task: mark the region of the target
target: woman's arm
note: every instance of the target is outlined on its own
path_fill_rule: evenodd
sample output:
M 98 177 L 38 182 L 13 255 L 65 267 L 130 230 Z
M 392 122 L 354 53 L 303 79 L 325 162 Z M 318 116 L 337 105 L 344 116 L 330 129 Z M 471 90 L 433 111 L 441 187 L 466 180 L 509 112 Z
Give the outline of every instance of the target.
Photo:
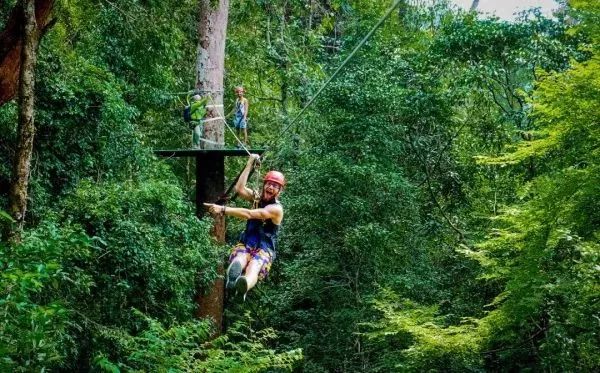
M 259 159 L 259 156 L 256 154 L 251 154 L 246 165 L 235 186 L 235 190 L 238 195 L 242 198 L 249 201 L 254 201 L 254 194 L 252 190 L 246 186 L 248 180 L 249 174 L 253 166 L 255 161 Z
M 283 217 L 283 210 L 280 204 L 272 204 L 263 208 L 255 209 L 251 209 L 231 207 L 223 206 L 214 204 L 204 203 L 204 204 L 212 214 L 220 214 L 237 217 L 244 220 L 255 219 L 265 220 L 270 219 L 276 224 L 280 224 Z

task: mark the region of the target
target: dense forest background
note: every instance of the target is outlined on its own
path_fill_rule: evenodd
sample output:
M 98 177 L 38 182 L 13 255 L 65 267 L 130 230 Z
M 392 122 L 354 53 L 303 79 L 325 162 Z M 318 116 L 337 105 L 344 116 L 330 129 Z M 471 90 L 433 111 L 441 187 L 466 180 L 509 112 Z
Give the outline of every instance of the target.
M 40 40 L 35 78 L 35 134 L 26 223 L 20 242 L 0 242 L 0 371 L 304 371 L 309 372 L 470 371 L 600 371 L 600 3 L 595 0 L 570 0 L 551 20 L 532 9 L 513 23 L 454 9 L 445 1 L 403 3 L 289 132 L 280 133 L 390 5 L 388 1 L 316 0 L 230 1 L 226 49 L 225 107 L 233 105 L 233 87 L 244 84 L 250 104 L 250 138 L 254 147 L 277 142 L 265 166 L 283 170 L 290 182 L 282 197 L 286 212 L 278 255 L 270 276 L 243 304 L 232 302 L 226 308 L 226 332 L 213 340 L 211 322 L 195 318 L 195 292 L 210 285 L 229 250 L 210 240 L 211 217 L 196 219 L 193 206 L 194 164 L 186 160 L 156 159 L 152 149 L 189 147 L 191 132 L 181 118 L 183 93 L 194 88 L 198 1 L 56 0 L 49 29 Z M 8 211 L 8 193 L 17 138 L 18 100 L 0 105 L 0 210 Z M 0 30 L 19 2 L 12 0 L 0 4 Z M 235 177 L 245 159 L 228 160 L 228 179 Z M 230 218 L 228 234 L 233 241 L 242 225 Z M 4 226 L 12 224 L 8 213 L 0 214 Z

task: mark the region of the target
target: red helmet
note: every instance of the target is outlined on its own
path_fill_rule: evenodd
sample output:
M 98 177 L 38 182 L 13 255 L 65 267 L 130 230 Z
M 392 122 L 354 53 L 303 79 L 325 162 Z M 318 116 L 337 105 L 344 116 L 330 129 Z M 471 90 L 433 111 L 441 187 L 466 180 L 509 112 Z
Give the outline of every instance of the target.
M 265 183 L 269 181 L 277 184 L 281 186 L 282 188 L 285 184 L 285 179 L 284 175 L 280 172 L 276 171 L 269 171 L 265 176 L 263 182 Z

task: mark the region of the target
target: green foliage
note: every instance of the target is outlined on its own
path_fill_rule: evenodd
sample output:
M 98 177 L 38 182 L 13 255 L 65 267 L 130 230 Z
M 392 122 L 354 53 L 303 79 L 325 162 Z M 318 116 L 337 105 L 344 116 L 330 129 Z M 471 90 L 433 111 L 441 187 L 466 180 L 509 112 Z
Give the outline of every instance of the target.
M 50 223 L 40 226 L 37 230 L 27 232 L 22 244 L 10 247 L 1 244 L 0 253 L 2 271 L 0 275 L 0 307 L 2 314 L 0 321 L 0 369 L 4 371 L 37 371 L 60 366 L 69 349 L 74 347 L 74 341 L 69 335 L 69 330 L 73 325 L 71 319 L 74 315 L 68 306 L 70 297 L 60 296 L 61 288 L 73 293 L 88 293 L 93 282 L 89 274 L 74 265 L 75 263 L 91 259 L 95 243 L 79 229 L 70 227 L 60 229 L 54 224 Z
M 414 233 L 421 229 L 418 191 L 410 183 L 406 172 L 411 168 L 399 162 L 410 150 L 405 141 L 407 128 L 420 108 L 431 111 L 432 117 L 445 109 L 435 88 L 414 97 L 406 82 L 411 76 L 408 68 L 401 70 L 405 60 L 386 65 L 387 51 L 381 59 L 370 55 L 354 62 L 354 68 L 331 87 L 321 99 L 318 114 L 308 120 L 300 134 L 305 138 L 294 159 L 285 160 L 295 167 L 291 171 L 291 180 L 283 200 L 286 209 L 285 236 L 282 242 L 282 284 L 277 289 L 283 294 L 272 294 L 275 310 L 269 317 L 278 328 L 286 328 L 281 338 L 292 345 L 302 345 L 308 360 L 304 365 L 307 370 L 332 370 L 338 367 L 351 371 L 373 366 L 374 353 L 361 334 L 359 324 L 376 316 L 368 301 L 378 292 L 378 284 L 388 284 L 410 296 L 420 298 L 435 279 L 424 279 L 419 273 L 431 273 L 430 262 L 420 236 Z M 386 79 L 398 84 L 383 85 Z M 396 77 L 398 70 L 405 74 Z M 424 128 L 433 123 L 426 121 Z
M 521 207 L 512 209 L 501 217 L 499 224 L 504 229 L 498 229 L 493 236 L 481 246 L 476 257 L 481 258 L 491 276 L 504 278 L 507 288 L 495 299 L 493 311 L 482 320 L 493 332 L 488 343 L 494 353 L 488 357 L 499 366 L 524 367 L 538 360 L 545 367 L 562 370 L 593 370 L 598 367 L 598 349 L 593 330 L 597 328 L 591 321 L 599 310 L 595 300 L 598 288 L 594 272 L 599 262 L 597 241 L 598 229 L 597 207 L 591 198 L 598 193 L 597 166 L 584 170 L 566 170 L 558 177 L 540 177 L 531 188 L 530 192 L 533 197 Z M 513 351 L 509 346 L 528 346 Z M 537 348 L 534 353 L 529 348 Z
M 242 372 L 291 371 L 295 363 L 303 357 L 299 351 L 292 351 L 281 353 L 268 349 L 266 344 L 276 336 L 272 330 L 255 331 L 238 321 L 225 335 L 209 340 L 213 329 L 208 321 L 190 321 L 165 328 L 161 323 L 138 312 L 134 312 L 136 317 L 142 320 L 145 325 L 136 336 L 108 329 L 100 330 L 100 339 L 112 341 L 113 350 L 99 352 L 94 359 L 94 365 L 104 371 L 117 371 L 123 370 L 140 372 L 154 370 L 162 371 L 207 372 L 217 371 L 226 372 Z M 117 360 L 110 360 L 108 356 L 122 356 Z
M 513 23 L 448 9 L 448 1 L 437 1 L 427 8 L 406 1 L 319 98 L 289 137 L 278 133 L 390 4 L 370 1 L 231 1 L 226 58 L 225 105 L 233 104 L 232 87 L 243 84 L 249 93 L 252 145 L 275 141 L 266 167 L 282 169 L 290 181 L 282 197 L 286 212 L 277 259 L 268 278 L 241 304 L 230 304 L 226 316 L 227 333 L 212 340 L 213 327 L 207 320 L 194 320 L 194 294 L 217 277 L 215 268 L 226 253 L 209 240 L 209 221 L 199 221 L 188 203 L 194 169 L 188 161 L 159 163 L 151 156 L 151 148 L 188 146 L 189 132 L 181 119 L 177 93 L 193 87 L 197 34 L 197 1 L 113 1 L 57 1 L 56 23 L 41 41 L 36 78 L 36 130 L 26 231 L 21 244 L 0 246 L 0 371 L 292 371 L 595 371 L 600 368 L 598 335 L 599 201 L 598 125 L 600 12 L 597 2 L 573 0 L 564 12 L 551 20 L 532 10 Z M 17 106 L 13 101 L 0 108 L 0 209 L 7 210 L 6 192 L 11 178 L 10 160 L 15 151 Z M 243 159 L 228 160 L 228 174 L 238 171 Z M 16 1 L 1 4 L 0 25 Z M 12 223 L 0 211 L 1 222 Z
M 273 329 L 254 330 L 251 326 L 251 320 L 241 320 L 234 323 L 226 335 L 214 339 L 203 353 L 189 364 L 193 371 L 197 367 L 199 371 L 257 372 L 270 371 L 291 371 L 303 357 L 300 349 L 290 350 L 283 352 L 277 352 L 267 346 L 278 337 Z
M 111 300 L 102 304 L 89 304 L 97 314 L 108 320 L 126 322 L 124 311 L 132 307 L 166 321 L 184 317 L 192 312 L 192 300 L 196 285 L 206 285 L 216 276 L 214 265 L 220 256 L 210 243 L 208 234 L 209 222 L 198 222 L 189 206 L 181 201 L 181 190 L 164 181 L 144 180 L 144 182 L 106 183 L 97 186 L 85 181 L 64 203 L 63 213 L 67 219 L 82 225 L 88 234 L 102 240 L 101 249 L 92 270 L 97 273 L 97 296 Z
M 367 323 L 366 326 L 375 330 L 366 334 L 369 338 L 379 346 L 383 346 L 376 370 L 381 371 L 397 370 L 414 372 L 429 371 L 472 372 L 483 371 L 483 358 L 480 353 L 481 343 L 485 336 L 477 327 L 477 321 L 470 318 L 464 318 L 458 326 L 445 326 L 447 315 L 442 315 L 438 307 L 421 307 L 407 300 L 401 301 L 395 294 L 383 290 L 381 299 L 374 301 L 375 308 L 382 313 L 382 319 L 376 323 Z
M 572 63 L 571 68 L 563 72 L 554 73 L 542 79 L 533 95 L 534 116 L 538 130 L 533 141 L 520 144 L 502 156 L 484 158 L 485 163 L 506 164 L 525 162 L 532 158 L 543 160 L 547 170 L 522 187 L 519 202 L 507 207 L 493 220 L 494 228 L 487 239 L 473 249 L 462 250 L 465 254 L 479 261 L 486 270 L 483 278 L 503 282 L 504 288 L 488 306 L 488 313 L 477 322 L 476 335 L 485 337 L 477 342 L 485 357 L 488 370 L 530 370 L 593 371 L 598 369 L 597 317 L 599 310 L 597 302 L 598 287 L 597 274 L 599 248 L 597 244 L 600 224 L 597 196 L 599 191 L 597 144 L 599 140 L 598 132 L 593 124 L 598 116 L 596 108 L 592 103 L 598 95 L 598 63 L 595 55 L 589 61 Z M 583 18 L 582 28 L 586 29 L 587 18 Z M 416 348 L 422 348 L 423 343 L 418 343 Z M 412 335 L 418 335 L 418 331 L 412 331 Z
M 590 156 L 596 159 L 598 155 L 593 141 L 599 137 L 598 128 L 594 124 L 594 120 L 600 115 L 598 107 L 595 102 L 599 94 L 600 84 L 600 58 L 596 55 L 584 62 L 575 62 L 570 70 L 564 73 L 548 75 L 541 80 L 535 95 L 533 108 L 538 130 L 534 132 L 534 137 L 532 141 L 520 143 L 507 154 L 500 157 L 488 158 L 481 158 L 483 162 L 490 164 L 513 164 L 522 162 L 532 157 L 541 158 L 548 162 L 556 162 L 560 165 L 573 165 Z
M 139 330 L 139 321 L 130 316 L 130 310 L 136 308 L 166 324 L 190 318 L 194 307 L 193 300 L 197 287 L 206 285 L 214 279 L 216 263 L 221 257 L 209 240 L 209 223 L 196 220 L 190 206 L 181 201 L 181 190 L 169 183 L 158 180 L 146 180 L 142 183 L 104 183 L 95 185 L 89 182 L 82 182 L 71 196 L 62 203 L 62 212 L 24 237 L 22 245 L 4 249 L 4 267 L 2 289 L 2 303 L 8 313 L 3 322 L 2 337 L 11 348 L 5 354 L 17 366 L 62 366 L 75 368 L 78 360 L 84 361 L 97 351 L 108 347 L 98 341 L 98 333 L 105 328 L 123 333 Z
M 37 164 L 31 182 L 31 207 L 28 212 L 32 221 L 38 221 L 45 213 L 44 208 L 54 201 L 53 197 L 71 189 L 83 178 L 93 177 L 97 181 L 114 178 L 122 180 L 134 178 L 148 160 L 149 150 L 143 144 L 153 146 L 160 140 L 166 146 L 173 144 L 187 144 L 187 128 L 180 119 L 179 103 L 169 92 L 187 90 L 193 82 L 183 80 L 181 76 L 189 76 L 195 48 L 193 39 L 195 28 L 192 24 L 193 2 L 100 2 L 84 2 L 57 2 L 56 16 L 57 22 L 42 39 L 39 51 L 36 75 L 36 120 L 35 155 L 44 161 Z M 0 128 L 6 139 L 1 146 L 0 185 L 7 186 L 10 179 L 9 156 L 14 153 L 17 117 L 14 104 L 7 104 L 0 109 Z
M 517 24 L 446 14 L 433 35 L 427 37 L 418 30 L 397 36 L 386 36 L 375 42 L 372 54 L 364 53 L 320 101 L 320 112 L 308 121 L 300 148 L 286 150 L 288 166 L 295 166 L 286 200 L 287 222 L 284 257 L 281 296 L 270 295 L 283 316 L 273 320 L 287 330 L 283 337 L 288 344 L 305 346 L 307 370 L 358 369 L 417 371 L 427 370 L 480 371 L 487 369 L 523 369 L 539 366 L 569 370 L 592 370 L 596 364 L 590 324 L 570 325 L 567 303 L 556 307 L 544 290 L 550 283 L 568 283 L 558 293 L 564 295 L 581 285 L 586 291 L 570 298 L 579 320 L 590 319 L 595 312 L 587 289 L 594 289 L 588 269 L 571 273 L 569 262 L 555 266 L 540 251 L 545 230 L 557 221 L 581 222 L 587 233 L 595 232 L 597 206 L 589 199 L 597 191 L 595 178 L 576 181 L 562 172 L 559 179 L 572 186 L 565 189 L 554 182 L 561 167 L 585 168 L 597 163 L 594 127 L 595 109 L 587 109 L 596 95 L 593 62 L 570 62 L 569 57 L 586 58 L 577 45 L 588 36 L 571 37 L 564 24 L 535 16 Z M 546 178 L 535 178 L 536 165 L 510 169 L 498 169 L 499 161 L 477 166 L 472 156 L 483 153 L 497 154 L 511 144 L 530 151 L 529 160 L 536 145 L 538 133 L 533 131 L 533 141 L 520 141 L 518 129 L 549 128 L 561 117 L 574 118 L 571 134 L 564 126 L 556 131 L 566 143 L 557 142 L 538 170 L 547 174 Z M 588 189 L 566 214 L 539 216 L 542 210 L 571 204 L 563 198 L 577 196 L 586 185 Z M 470 240 L 483 239 L 488 227 L 507 240 L 502 245 L 491 239 L 474 251 Z M 553 90 L 570 94 L 555 107 L 544 109 L 546 95 Z M 582 345 L 559 355 L 559 343 L 577 339 Z M 528 199 L 544 190 L 559 193 L 541 197 L 542 202 L 528 207 Z M 514 195 L 524 177 L 532 180 L 521 198 Z M 556 310 L 557 329 L 550 329 L 546 309 Z M 589 65 L 583 79 L 572 79 L 580 64 Z M 514 211 L 529 211 L 517 219 L 498 225 Z M 550 83 L 554 77 L 565 77 L 568 87 Z M 545 80 L 534 90 L 534 78 L 546 76 Z M 462 229 L 461 244 L 450 234 Z M 544 331 L 561 337 L 543 339 Z M 370 299 L 376 299 L 373 309 L 364 306 Z M 360 325 L 376 330 L 366 335 Z M 583 268 L 595 266 L 592 256 Z M 573 332 L 578 326 L 584 332 L 579 337 Z
M 39 84 L 38 93 L 41 98 L 38 104 L 38 151 L 50 160 L 41 171 L 43 178 L 56 183 L 50 187 L 57 191 L 71 187 L 82 178 L 94 176 L 98 180 L 105 178 L 123 178 L 130 177 L 148 157 L 140 147 L 139 139 L 133 121 L 137 114 L 136 108 L 126 102 L 122 86 L 114 75 L 89 63 L 86 59 L 70 54 L 60 59 L 55 56 L 50 56 L 39 63 L 40 76 L 50 75 Z
M 534 355 L 545 367 L 563 370 L 593 370 L 599 368 L 598 346 L 593 335 L 596 325 L 588 322 L 599 312 L 593 293 L 598 291 L 597 282 L 593 273 L 599 262 L 597 243 L 600 225 L 599 208 L 596 196 L 599 192 L 598 164 L 598 152 L 596 148 L 600 135 L 593 124 L 598 115 L 595 105 L 591 104 L 600 87 L 597 57 L 592 57 L 589 62 L 576 63 L 566 72 L 552 75 L 541 82 L 535 96 L 534 106 L 540 129 L 546 136 L 492 161 L 497 162 L 518 162 L 529 157 L 541 157 L 553 166 L 554 171 L 541 175 L 522 189 L 523 203 L 508 210 L 498 219 L 498 229 L 474 254 L 488 269 L 489 275 L 507 279 L 506 289 L 497 299 L 498 308 L 485 319 L 496 331 L 492 339 L 492 346 L 510 344 L 516 334 L 522 340 L 539 346 L 539 351 Z M 529 357 L 499 352 L 495 357 L 501 365 L 523 366 Z

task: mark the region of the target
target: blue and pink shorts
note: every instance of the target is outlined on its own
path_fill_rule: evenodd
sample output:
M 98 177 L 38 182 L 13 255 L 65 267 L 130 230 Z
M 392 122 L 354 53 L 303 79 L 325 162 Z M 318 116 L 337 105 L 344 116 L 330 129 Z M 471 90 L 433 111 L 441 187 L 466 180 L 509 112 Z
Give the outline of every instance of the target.
M 238 243 L 232 250 L 229 257 L 229 262 L 233 261 L 238 255 L 245 255 L 248 263 L 252 260 L 262 261 L 262 264 L 258 278 L 262 280 L 267 277 L 273 260 L 272 254 L 267 250 L 260 248 L 254 248 L 248 247 L 242 243 Z

